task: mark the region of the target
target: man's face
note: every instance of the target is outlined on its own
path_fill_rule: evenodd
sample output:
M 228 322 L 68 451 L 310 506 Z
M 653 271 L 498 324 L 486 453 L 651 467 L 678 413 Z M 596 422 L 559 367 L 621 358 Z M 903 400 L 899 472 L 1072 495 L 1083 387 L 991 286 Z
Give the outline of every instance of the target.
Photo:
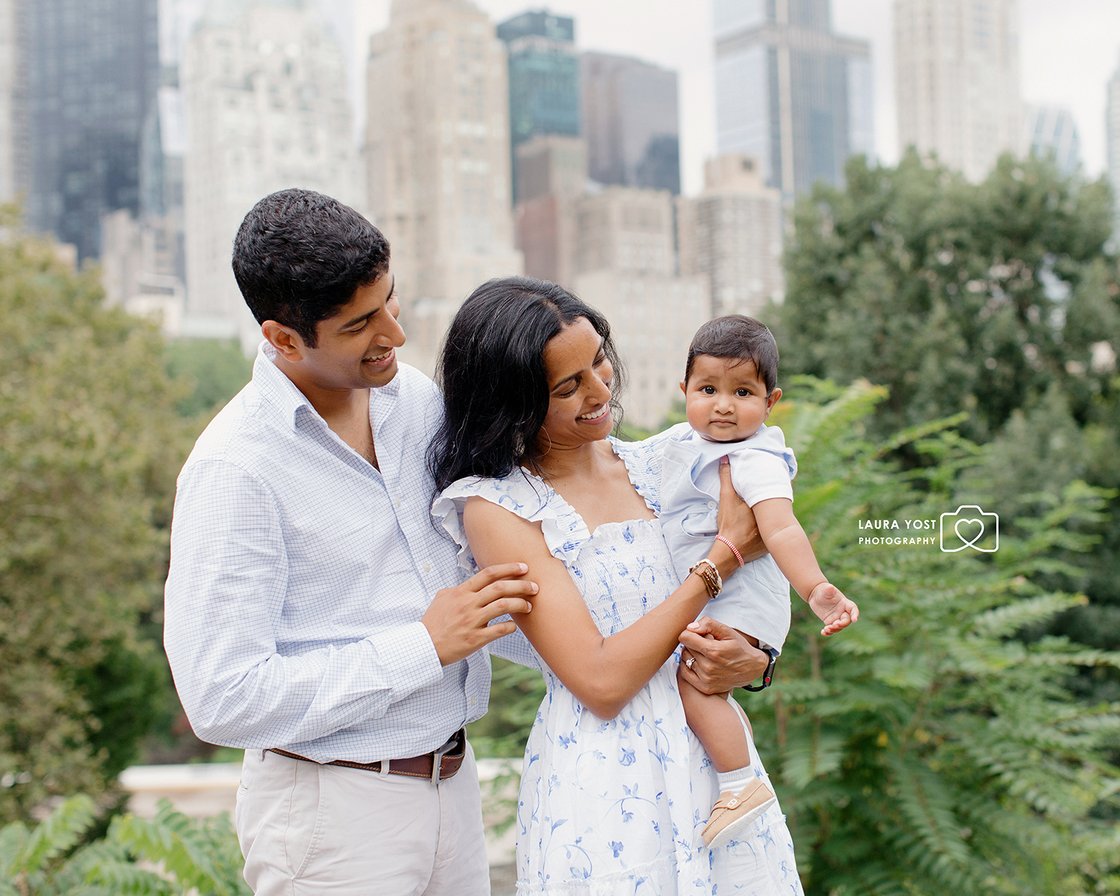
M 318 388 L 332 390 L 349 390 L 383 386 L 390 382 L 397 373 L 396 349 L 405 343 L 405 335 L 397 320 L 400 310 L 393 274 L 388 270 L 372 283 L 358 288 L 350 301 L 331 317 L 320 321 L 317 327 L 317 343 L 314 349 L 301 342 L 301 349 L 304 379 Z

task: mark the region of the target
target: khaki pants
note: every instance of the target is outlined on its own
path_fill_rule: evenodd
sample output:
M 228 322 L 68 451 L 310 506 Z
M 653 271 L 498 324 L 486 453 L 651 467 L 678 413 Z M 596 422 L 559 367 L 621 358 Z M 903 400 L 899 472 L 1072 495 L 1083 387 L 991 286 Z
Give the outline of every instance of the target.
M 434 786 L 426 780 L 312 763 L 258 750 L 246 751 L 235 811 L 235 823 L 245 862 L 245 879 L 257 896 L 318 896 L 488 896 L 490 890 L 477 771 L 470 745 L 458 774 Z

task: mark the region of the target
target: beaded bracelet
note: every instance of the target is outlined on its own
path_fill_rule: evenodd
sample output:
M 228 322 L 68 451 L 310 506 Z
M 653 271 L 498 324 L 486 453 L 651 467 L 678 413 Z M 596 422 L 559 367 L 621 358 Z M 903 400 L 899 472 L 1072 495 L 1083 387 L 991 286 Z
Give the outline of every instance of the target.
M 689 573 L 695 573 L 702 581 L 708 593 L 710 599 L 716 598 L 722 590 L 723 584 L 720 574 L 714 563 L 709 558 L 704 558 L 690 568 Z
M 746 562 L 737 548 L 731 541 L 722 535 L 717 533 L 715 539 L 728 547 L 737 561 L 740 567 L 744 567 Z

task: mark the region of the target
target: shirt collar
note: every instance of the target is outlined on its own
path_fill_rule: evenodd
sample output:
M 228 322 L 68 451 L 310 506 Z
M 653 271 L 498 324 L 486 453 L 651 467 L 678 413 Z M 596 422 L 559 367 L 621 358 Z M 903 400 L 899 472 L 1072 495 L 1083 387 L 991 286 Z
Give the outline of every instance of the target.
M 274 362 L 277 352 L 265 339 L 261 341 L 254 364 L 253 379 L 263 396 L 279 410 L 283 418 L 295 429 L 301 417 L 309 413 L 315 417 L 320 416 L 308 399 Z M 375 427 L 395 404 L 400 393 L 402 377 L 399 368 L 397 374 L 387 385 L 371 389 L 371 412 L 374 416 Z
M 295 429 L 301 415 L 308 413 L 319 416 L 307 398 L 274 362 L 277 352 L 265 339 L 260 344 L 254 365 L 253 378 L 262 396 L 280 411 L 281 417 Z

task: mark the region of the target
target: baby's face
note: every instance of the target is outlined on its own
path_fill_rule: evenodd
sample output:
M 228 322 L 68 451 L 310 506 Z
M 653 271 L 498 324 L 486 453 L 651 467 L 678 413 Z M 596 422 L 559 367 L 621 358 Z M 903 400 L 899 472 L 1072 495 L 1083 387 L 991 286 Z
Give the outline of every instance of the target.
M 710 440 L 720 442 L 742 441 L 755 434 L 768 416 L 771 408 L 782 392 L 777 389 L 769 396 L 753 362 L 734 358 L 722 358 L 706 355 L 697 355 L 694 360 L 690 378 L 681 384 L 686 400 L 686 414 L 689 423 L 694 430 Z

